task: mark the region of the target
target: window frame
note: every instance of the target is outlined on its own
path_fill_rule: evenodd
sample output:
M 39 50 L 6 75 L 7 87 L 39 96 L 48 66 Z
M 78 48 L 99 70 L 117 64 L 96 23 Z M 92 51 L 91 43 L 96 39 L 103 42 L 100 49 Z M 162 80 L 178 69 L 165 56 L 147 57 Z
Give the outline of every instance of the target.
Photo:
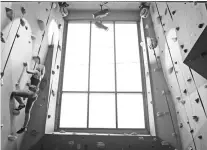
M 70 22 L 75 22 L 73 21 L 64 20 L 63 38 L 61 60 L 60 74 L 58 88 L 57 101 L 55 117 L 55 125 L 54 130 L 55 132 L 59 132 L 62 130 L 69 132 L 99 133 L 119 134 L 123 134 L 125 133 L 129 134 L 133 132 L 140 134 L 150 135 L 149 127 L 148 106 L 147 101 L 146 82 L 145 73 L 144 60 L 143 55 L 142 48 L 140 45 L 141 40 L 142 42 L 141 35 L 140 22 L 138 21 L 132 21 L 137 23 L 137 28 L 138 42 L 140 61 L 140 67 L 142 83 L 142 92 L 126 92 L 129 93 L 142 93 L 143 99 L 143 103 L 145 123 L 145 128 L 134 128 L 136 129 L 131 128 L 60 128 L 60 118 L 62 93 L 64 72 L 66 51 L 67 40 L 68 24 Z M 109 22 L 113 22 L 114 32 L 114 48 L 116 51 L 116 47 L 115 28 L 115 22 L 122 22 L 126 23 L 129 22 L 133 22 L 131 21 L 111 21 Z M 87 21 L 88 23 L 90 22 L 90 28 L 89 49 L 89 54 L 90 56 L 91 48 L 91 35 L 92 21 Z M 115 93 L 116 97 L 118 93 L 123 93 L 123 92 L 111 92 L 109 91 L 108 93 Z M 116 127 L 117 127 L 118 120 L 116 115 Z M 94 91 L 95 94 L 96 93 L 101 93 L 101 91 Z M 78 22 L 82 23 L 85 21 L 74 21 L 78 23 Z M 117 97 L 114 101 L 116 101 L 116 107 L 117 105 Z M 87 91 L 82 93 L 88 93 Z M 90 65 L 90 60 L 89 61 L 89 67 Z M 87 122 L 89 121 L 87 117 Z M 107 93 L 105 90 L 104 93 Z M 115 56 L 113 57 L 116 57 L 116 53 Z M 90 59 L 91 56 L 88 58 Z M 93 92 L 88 92 L 91 93 L 93 93 Z M 71 92 L 74 93 L 76 92 Z M 87 125 L 88 127 L 88 122 Z

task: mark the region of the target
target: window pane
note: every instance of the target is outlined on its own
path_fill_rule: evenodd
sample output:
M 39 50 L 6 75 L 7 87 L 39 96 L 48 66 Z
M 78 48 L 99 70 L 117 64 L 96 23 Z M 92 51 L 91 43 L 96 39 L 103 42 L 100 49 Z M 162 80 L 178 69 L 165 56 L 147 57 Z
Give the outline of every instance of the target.
M 63 93 L 62 96 L 61 109 L 60 124 L 60 128 L 86 128 L 87 126 L 87 94 L 79 93 Z
M 67 45 L 66 49 L 65 66 L 64 74 L 63 87 L 63 91 L 73 91 L 77 90 L 80 91 L 84 91 L 88 89 L 88 73 L 89 53 L 89 44 L 90 28 L 90 24 L 88 23 L 83 23 L 79 24 L 75 23 L 69 23 L 68 26 Z
M 119 94 L 117 95 L 118 111 L 118 128 L 145 128 L 144 115 L 143 103 L 143 99 L 142 94 Z
M 93 91 L 114 91 L 115 89 L 114 62 L 114 37 L 113 24 L 111 23 L 105 23 L 103 24 L 110 28 L 108 29 L 110 30 L 106 31 L 102 29 L 97 28 L 94 24 L 92 24 L 92 28 L 91 47 L 91 54 L 90 83 L 90 90 Z
M 90 94 L 89 111 L 89 127 L 92 128 L 116 128 L 116 124 L 115 109 L 115 94 Z
M 116 50 L 116 54 L 117 74 L 117 90 L 120 91 L 142 91 L 141 72 L 140 67 L 139 50 L 138 43 L 137 24 L 135 23 L 126 23 L 122 24 L 120 23 L 116 23 L 115 26 Z

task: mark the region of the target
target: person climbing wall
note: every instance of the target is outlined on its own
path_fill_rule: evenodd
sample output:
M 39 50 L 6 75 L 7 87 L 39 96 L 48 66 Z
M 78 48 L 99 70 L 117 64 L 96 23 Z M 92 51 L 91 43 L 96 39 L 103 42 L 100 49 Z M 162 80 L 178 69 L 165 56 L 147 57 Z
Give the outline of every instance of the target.
M 45 72 L 45 66 L 41 64 L 40 65 L 40 60 L 39 56 L 32 57 L 36 64 L 34 70 L 32 70 L 28 69 L 28 67 L 27 63 L 23 63 L 24 67 L 26 67 L 26 70 L 28 74 L 32 74 L 31 78 L 30 79 L 30 83 L 27 83 L 28 89 L 29 90 L 21 90 L 13 91 L 11 94 L 10 99 L 12 99 L 14 98 L 19 104 L 18 108 L 14 109 L 17 111 L 20 111 L 21 109 L 25 108 L 25 114 L 25 118 L 23 126 L 20 130 L 17 131 L 17 134 L 20 134 L 26 131 L 27 131 L 27 127 L 30 119 L 30 115 L 32 107 L 34 103 L 37 99 L 39 90 L 39 86 L 41 81 L 44 76 Z M 27 98 L 26 109 L 25 106 L 25 105 L 22 99 L 23 98 Z

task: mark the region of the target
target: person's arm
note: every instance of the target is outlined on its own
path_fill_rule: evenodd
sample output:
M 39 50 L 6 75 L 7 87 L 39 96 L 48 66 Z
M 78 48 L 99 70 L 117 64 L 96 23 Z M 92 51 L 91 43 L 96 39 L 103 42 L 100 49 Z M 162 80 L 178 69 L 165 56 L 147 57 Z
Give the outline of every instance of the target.
M 26 72 L 29 74 L 35 74 L 37 72 L 34 70 L 28 69 L 28 65 L 27 62 L 24 62 L 23 64 L 25 68 L 26 66 Z

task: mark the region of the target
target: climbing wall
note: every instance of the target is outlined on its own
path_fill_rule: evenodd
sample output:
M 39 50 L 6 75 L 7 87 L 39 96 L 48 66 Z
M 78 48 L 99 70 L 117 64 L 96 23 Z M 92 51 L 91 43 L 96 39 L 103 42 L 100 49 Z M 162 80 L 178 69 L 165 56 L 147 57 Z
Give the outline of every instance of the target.
M 169 91 L 171 99 L 169 99 L 174 106 L 177 116 L 177 124 L 174 125 L 179 127 L 179 136 L 182 142 L 182 149 L 185 150 L 189 149 L 200 150 L 205 150 L 207 147 L 206 143 L 207 141 L 207 137 L 206 133 L 207 129 L 207 120 L 206 116 L 207 106 L 207 80 L 192 69 L 183 62 L 188 56 L 188 55 L 200 37 L 200 36 L 204 30 L 205 26 L 198 28 L 199 24 L 204 22 L 206 26 L 206 21 L 207 17 L 205 17 L 207 13 L 205 3 L 181 2 L 155 2 L 150 4 L 150 12 L 151 16 L 152 24 L 147 23 L 144 25 L 148 25 L 147 31 L 154 30 L 154 34 L 148 36 L 156 39 L 158 44 L 154 53 L 159 56 L 160 62 Z
M 46 119 L 47 105 L 47 95 L 50 85 L 51 66 L 52 62 L 53 50 L 63 43 L 59 41 L 62 37 L 62 30 L 64 26 L 64 22 L 58 7 L 57 3 L 45 2 L 1 2 L 1 94 L 1 116 L 1 150 L 9 150 L 28 149 L 33 144 L 39 140 L 44 133 L 44 120 Z M 14 100 L 10 101 L 9 98 L 12 91 L 18 89 L 25 89 L 25 85 L 30 76 L 28 75 L 23 67 L 23 62 L 28 62 L 31 69 L 35 65 L 32 60 L 32 56 L 36 56 L 37 54 L 41 59 L 41 63 L 47 65 L 46 70 L 47 72 L 42 83 L 41 83 L 43 87 L 45 86 L 49 88 L 43 88 L 39 96 L 33 107 L 31 114 L 31 119 L 26 133 L 19 135 L 15 132 L 22 127 L 24 119 L 24 108 L 18 116 L 13 115 L 12 108 L 19 106 Z M 57 30 L 49 30 L 49 25 L 52 20 L 57 24 Z M 59 34 L 55 35 L 54 34 L 58 29 Z M 57 38 L 60 43 L 54 42 Z M 18 83 L 19 87 L 14 85 Z M 49 44 L 53 44 L 52 48 Z

